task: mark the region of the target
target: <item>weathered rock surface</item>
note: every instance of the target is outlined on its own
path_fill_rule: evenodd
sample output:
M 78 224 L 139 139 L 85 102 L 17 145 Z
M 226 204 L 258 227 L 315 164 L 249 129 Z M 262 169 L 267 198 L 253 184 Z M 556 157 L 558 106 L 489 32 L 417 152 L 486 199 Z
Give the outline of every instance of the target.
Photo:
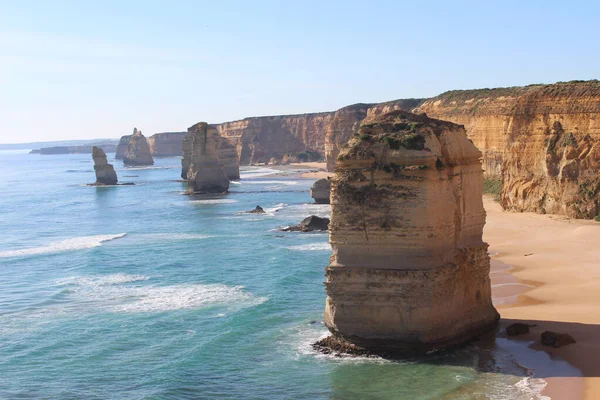
M 118 180 L 117 175 L 113 167 L 113 165 L 108 163 L 106 155 L 103 149 L 99 147 L 93 146 L 92 149 L 92 156 L 94 163 L 94 167 L 96 178 L 95 185 L 117 185 Z
M 550 346 L 556 348 L 562 347 L 567 345 L 576 343 L 575 339 L 571 336 L 569 334 L 559 333 L 548 331 L 546 331 L 541 334 L 541 343 L 546 346 Z
M 352 136 L 348 145 L 339 155 L 335 175 L 331 182 L 332 215 L 329 230 L 333 254 L 326 270 L 326 299 L 325 324 L 336 338 L 373 351 L 384 353 L 417 353 L 464 343 L 495 325 L 499 317 L 492 304 L 489 275 L 490 261 L 482 235 L 485 218 L 482 199 L 483 182 L 479 151 L 468 139 L 462 126 L 401 111 L 394 111 L 372 118 L 360 128 L 360 134 Z
M 219 161 L 228 180 L 236 180 L 240 178 L 239 165 L 236 148 L 224 138 L 219 135 L 217 130 L 213 125 L 208 125 L 208 135 L 215 141 L 215 149 L 217 153 Z M 189 133 L 183 138 L 181 145 L 183 157 L 181 161 L 182 167 L 181 178 L 186 180 L 191 161 L 192 153 L 192 141 L 193 135 Z
M 506 334 L 509 336 L 514 336 L 521 335 L 529 333 L 530 324 L 520 323 L 514 323 L 506 327 Z
M 125 135 L 120 138 L 120 139 L 116 147 L 115 153 L 115 159 L 123 159 L 128 148 L 130 140 L 132 135 Z
M 318 231 L 327 231 L 330 222 L 330 218 L 325 218 L 312 215 L 304 219 L 297 225 L 284 227 L 279 230 L 286 232 L 291 231 L 305 232 Z
M 148 139 L 148 143 L 152 156 L 161 157 L 182 156 L 182 142 L 187 133 L 188 132 L 164 132 L 162 133 L 158 133 L 151 135 Z
M 221 139 L 216 130 L 212 128 L 205 122 L 201 122 L 194 125 L 188 129 L 188 134 L 183 142 L 185 143 L 184 152 L 188 147 L 190 152 L 189 165 L 187 172 L 188 189 L 187 194 L 198 193 L 223 193 L 228 191 L 229 183 L 222 166 L 217 149 Z
M 260 214 L 264 214 L 265 212 L 263 208 L 261 206 L 257 205 L 253 210 L 246 211 L 246 213 Z
M 323 178 L 325 179 L 320 179 L 315 182 L 312 186 L 310 190 L 310 195 L 315 201 L 315 203 L 322 204 L 330 204 L 330 180 Z
M 493 179 L 502 179 L 501 206 L 507 210 L 560 214 L 576 218 L 591 218 L 600 213 L 600 120 L 600 81 L 575 81 L 548 85 L 531 85 L 524 87 L 455 91 L 448 92 L 426 101 L 418 109 L 430 116 L 465 125 L 469 137 L 483 153 L 483 161 L 486 177 Z
M 123 157 L 123 164 L 131 166 L 142 166 L 153 165 L 154 161 L 147 141 L 142 132 L 134 128 L 133 134 L 130 139 L 128 147 Z

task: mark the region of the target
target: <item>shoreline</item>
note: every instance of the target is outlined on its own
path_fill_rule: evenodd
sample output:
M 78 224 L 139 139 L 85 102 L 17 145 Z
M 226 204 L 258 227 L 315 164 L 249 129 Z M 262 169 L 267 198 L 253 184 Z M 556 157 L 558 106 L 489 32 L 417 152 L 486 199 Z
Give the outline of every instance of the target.
M 532 286 L 526 292 L 518 294 L 515 303 L 496 306 L 502 317 L 500 323 L 502 328 L 514 321 L 518 321 L 536 325 L 528 335 L 518 336 L 515 340 L 536 341 L 530 348 L 546 352 L 550 357 L 564 360 L 581 372 L 581 376 L 561 376 L 560 372 L 534 370 L 548 383 L 542 394 L 554 399 L 600 399 L 600 344 L 597 339 L 600 332 L 600 313 L 596 307 L 600 302 L 600 224 L 594 221 L 572 220 L 562 216 L 527 213 L 516 213 L 504 211 L 490 198 L 484 195 L 484 204 L 487 214 L 487 222 L 484 231 L 484 239 L 497 254 L 493 259 L 507 264 L 511 267 L 507 272 L 518 280 Z M 549 330 L 572 335 L 578 343 L 556 349 L 539 345 L 540 333 Z
M 495 305 L 501 315 L 499 326 L 501 333 L 511 322 L 523 322 L 536 325 L 527 335 L 511 337 L 510 341 L 527 342 L 530 349 L 545 353 L 549 358 L 546 363 L 530 366 L 537 377 L 544 379 L 547 384 L 541 394 L 552 399 L 578 399 L 591 400 L 600 398 L 600 343 L 597 339 L 600 334 L 600 311 L 596 308 L 600 301 L 600 222 L 570 219 L 564 216 L 503 211 L 498 203 L 488 196 L 484 196 L 484 207 L 488 213 L 483 239 L 490 245 L 492 289 L 493 294 L 508 301 Z M 280 166 L 279 170 L 297 169 L 293 176 L 315 180 L 334 175 L 325 170 L 325 163 L 306 163 Z M 543 346 L 539 343 L 541 333 L 546 330 L 571 334 L 578 342 L 558 349 Z M 564 361 L 581 373 L 577 374 L 560 367 L 560 361 Z

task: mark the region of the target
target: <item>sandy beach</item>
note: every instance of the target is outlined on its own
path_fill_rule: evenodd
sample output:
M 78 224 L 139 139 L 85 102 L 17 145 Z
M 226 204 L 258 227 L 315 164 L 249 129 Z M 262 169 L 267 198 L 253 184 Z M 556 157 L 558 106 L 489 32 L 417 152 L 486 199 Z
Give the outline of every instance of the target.
M 572 220 L 559 216 L 504 212 L 499 205 L 489 198 L 484 198 L 484 204 L 487 211 L 487 222 L 484 232 L 484 238 L 490 245 L 490 253 L 498 253 L 493 258 L 514 267 L 509 272 L 530 287 L 526 293 L 519 296 L 515 304 L 499 306 L 503 327 L 514 320 L 522 320 L 536 325 L 524 339 L 534 339 L 539 342 L 541 331 L 549 330 L 572 335 L 578 343 L 557 349 L 535 346 L 567 361 L 580 370 L 583 377 L 572 377 L 549 374 L 542 377 L 549 382 L 544 393 L 554 399 L 574 399 L 581 398 L 578 388 L 585 389 L 584 399 L 600 399 L 600 311 L 598 307 L 600 303 L 600 223 L 594 221 Z

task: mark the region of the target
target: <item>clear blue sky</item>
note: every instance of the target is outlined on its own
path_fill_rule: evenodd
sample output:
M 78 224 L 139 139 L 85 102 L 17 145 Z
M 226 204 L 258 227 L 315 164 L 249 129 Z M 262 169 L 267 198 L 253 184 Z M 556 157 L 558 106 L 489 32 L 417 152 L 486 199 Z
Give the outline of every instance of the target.
M 399 98 L 432 96 L 448 90 L 600 78 L 600 1 L 359 1 L 126 1 L 46 1 L 0 1 L 0 143 L 42 140 L 114 137 L 129 133 L 135 125 L 146 133 L 182 130 L 201 120 L 213 123 L 251 116 L 326 111 L 359 102 L 377 102 Z

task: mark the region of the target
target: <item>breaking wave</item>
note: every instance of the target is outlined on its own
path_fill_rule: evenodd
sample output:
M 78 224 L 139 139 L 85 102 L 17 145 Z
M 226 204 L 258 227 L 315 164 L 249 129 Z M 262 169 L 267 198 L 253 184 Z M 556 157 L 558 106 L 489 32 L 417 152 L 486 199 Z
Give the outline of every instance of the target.
M 0 252 L 0 258 L 30 256 L 35 255 L 57 253 L 61 252 L 85 249 L 101 246 L 105 242 L 110 241 L 124 237 L 127 233 L 119 233 L 121 234 L 105 235 L 85 236 L 72 238 L 60 241 L 52 242 L 44 246 L 14 250 Z
M 287 249 L 297 251 L 331 251 L 331 247 L 330 244 L 325 242 L 326 243 L 313 243 L 301 245 L 288 246 Z

